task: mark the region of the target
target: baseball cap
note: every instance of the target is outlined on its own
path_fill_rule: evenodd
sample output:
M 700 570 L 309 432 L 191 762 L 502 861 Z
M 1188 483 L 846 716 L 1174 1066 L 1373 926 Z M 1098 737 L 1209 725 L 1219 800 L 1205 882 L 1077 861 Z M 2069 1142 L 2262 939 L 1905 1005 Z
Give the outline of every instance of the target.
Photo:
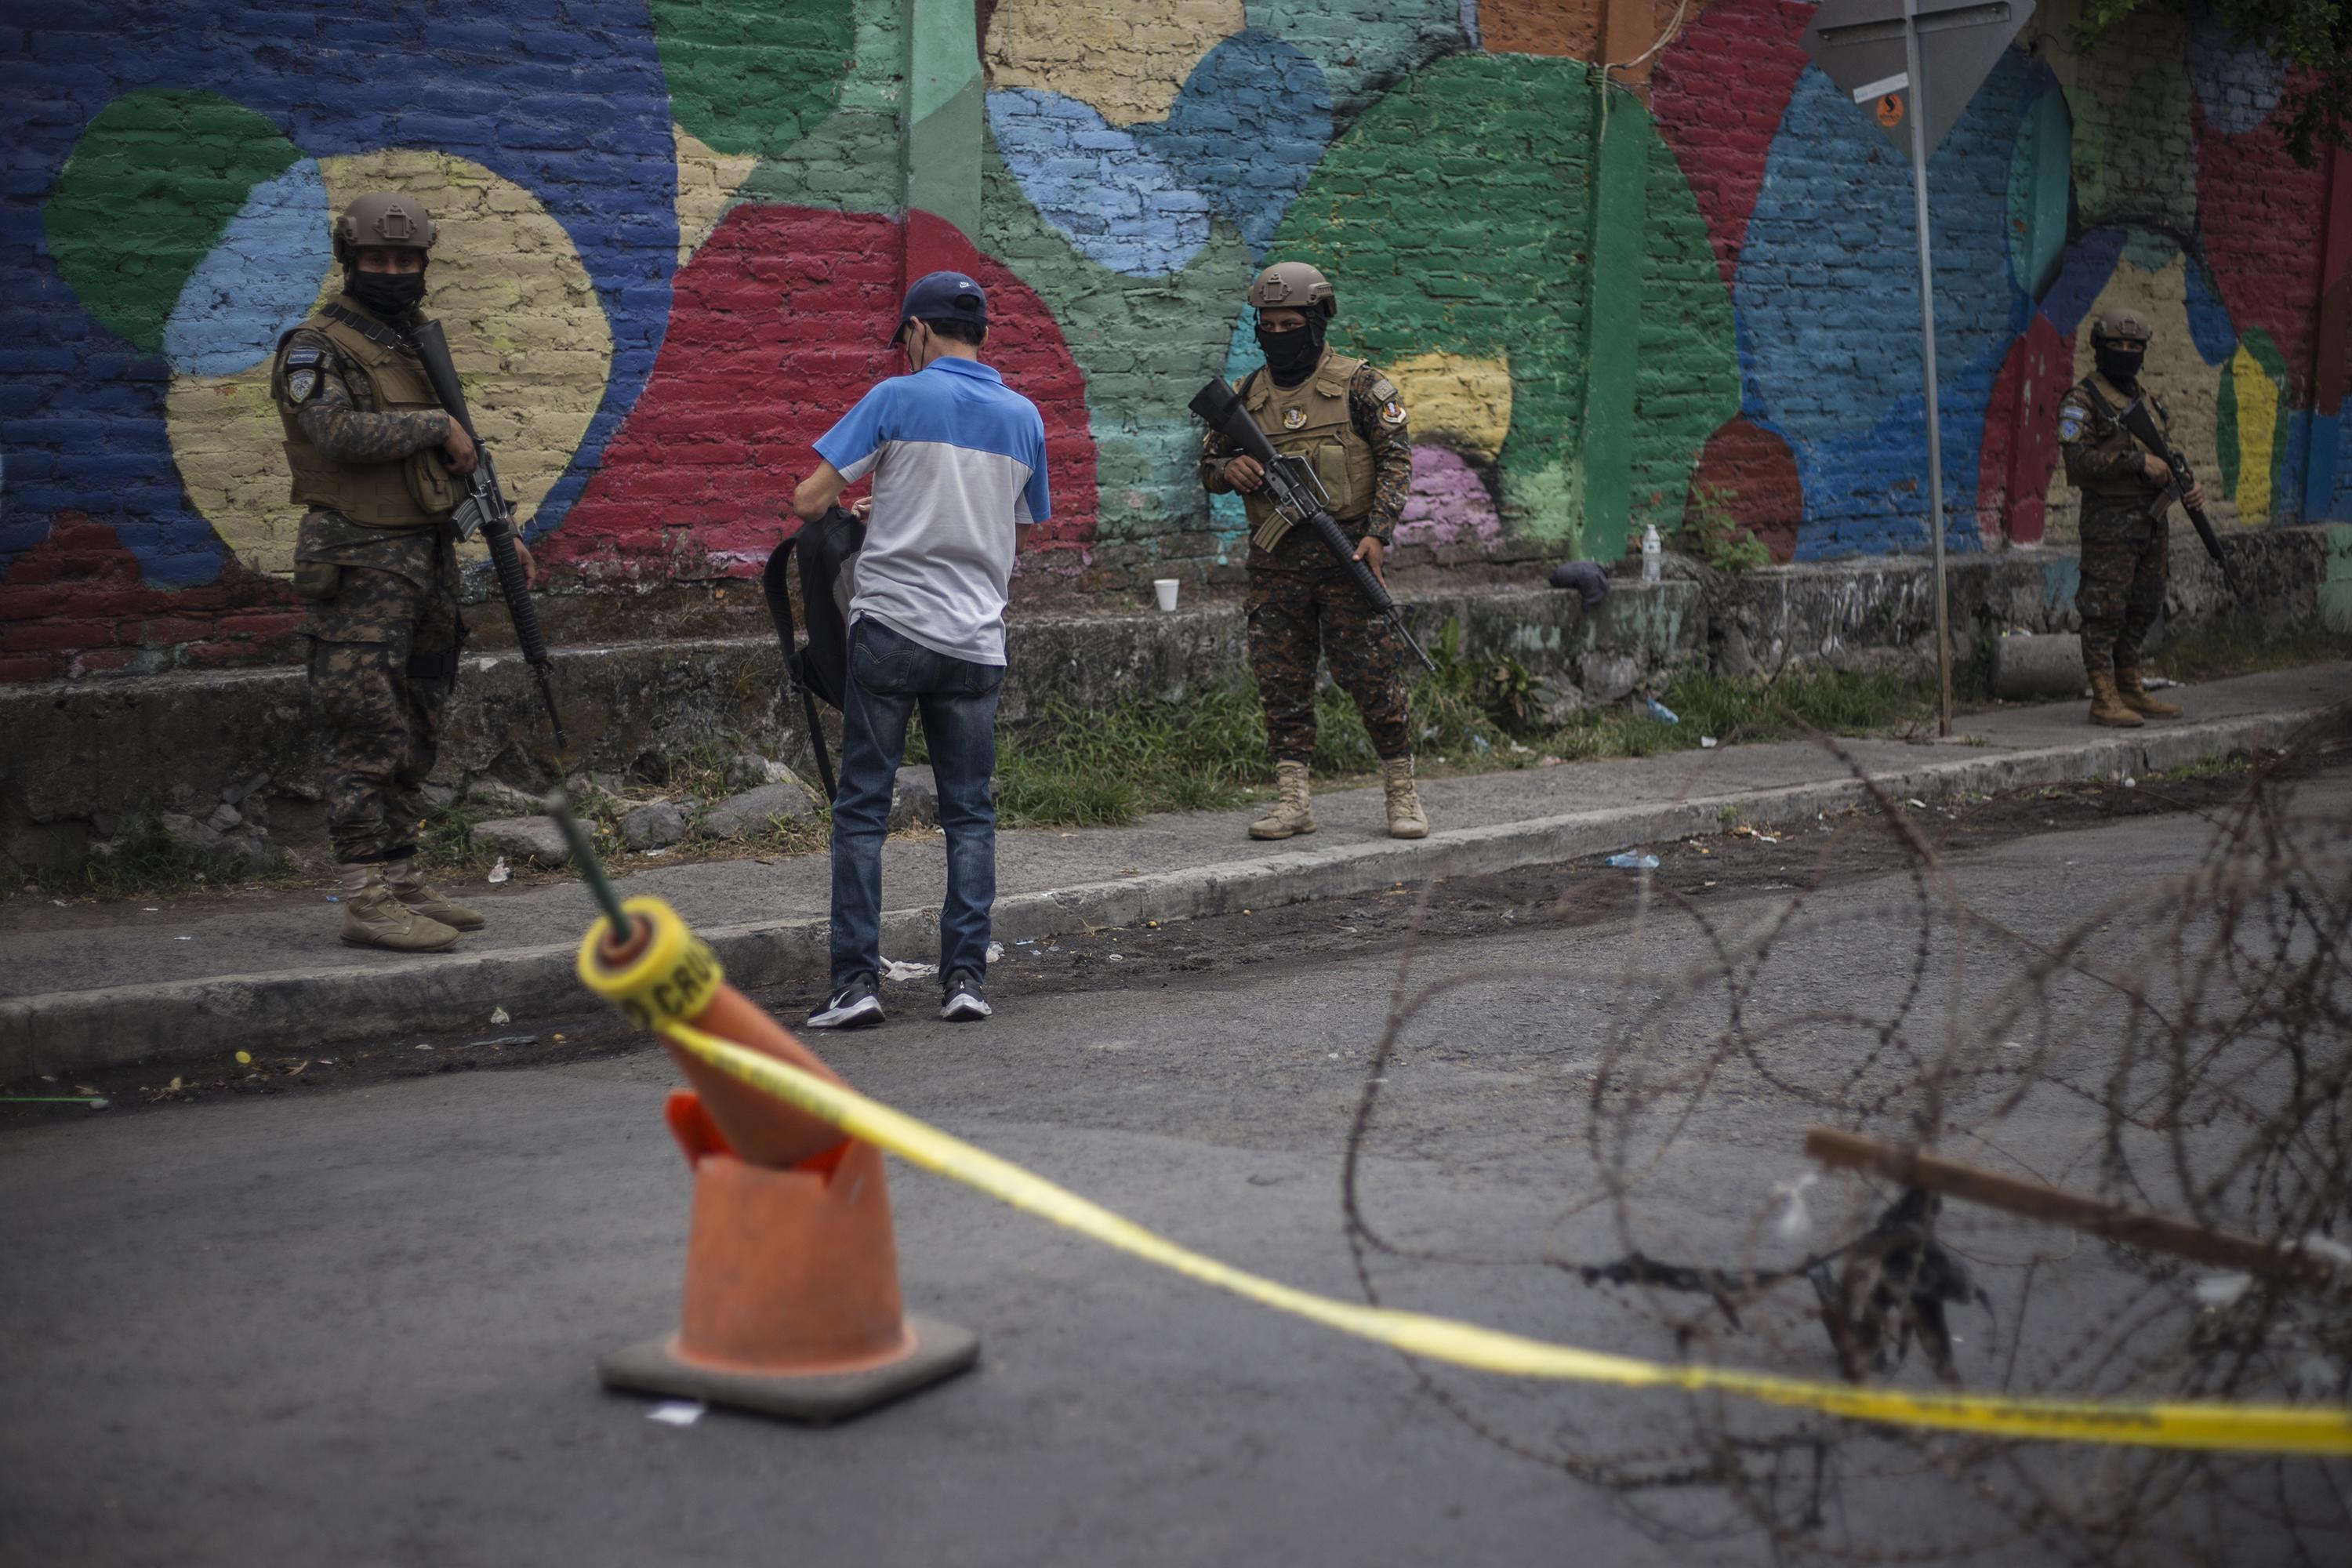
M 895 345 L 903 339 L 908 322 L 912 320 L 936 321 L 946 320 L 964 321 L 983 327 L 988 323 L 986 294 L 971 278 L 956 271 L 937 271 L 922 277 L 910 286 L 902 302 L 898 326 L 891 341 Z

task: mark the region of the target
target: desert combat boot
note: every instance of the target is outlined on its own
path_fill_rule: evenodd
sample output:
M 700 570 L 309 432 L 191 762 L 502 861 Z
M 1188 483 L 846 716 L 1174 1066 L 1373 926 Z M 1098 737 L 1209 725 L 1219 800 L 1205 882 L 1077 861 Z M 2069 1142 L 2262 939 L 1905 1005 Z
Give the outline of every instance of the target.
M 2116 677 L 2111 673 L 2102 672 L 2090 675 L 2089 680 L 2092 695 L 2088 716 L 2090 723 L 2108 727 L 2129 728 L 2143 727 L 2144 720 L 2122 700 L 2118 691 Z
M 342 941 L 348 944 L 405 952 L 446 952 L 458 942 L 458 931 L 418 912 L 401 901 L 387 880 L 383 863 L 372 863 L 341 867 Z
M 1382 761 L 1381 767 L 1389 836 L 1399 839 L 1417 839 L 1426 837 L 1430 827 L 1414 784 L 1412 757 L 1407 756 Z
M 2179 706 L 2156 698 L 2146 689 L 2137 667 L 2118 667 L 2116 675 L 2116 691 L 2123 704 L 2142 717 L 2157 719 L 2177 717 L 2184 711 Z
M 1311 810 L 1308 766 L 1305 763 L 1279 762 L 1276 766 L 1278 798 L 1268 813 L 1250 825 L 1249 835 L 1254 839 L 1277 840 L 1317 831 Z
M 453 900 L 426 883 L 414 858 L 386 862 L 386 882 L 402 903 L 415 912 L 456 931 L 467 931 L 482 929 L 486 920 L 478 911 Z

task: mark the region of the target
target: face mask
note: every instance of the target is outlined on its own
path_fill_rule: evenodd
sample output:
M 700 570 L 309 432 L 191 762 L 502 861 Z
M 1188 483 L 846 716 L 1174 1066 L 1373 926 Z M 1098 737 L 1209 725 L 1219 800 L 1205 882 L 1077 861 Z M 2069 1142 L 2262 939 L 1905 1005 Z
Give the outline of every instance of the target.
M 385 273 L 353 269 L 347 275 L 346 291 L 372 312 L 388 320 L 399 320 L 415 309 L 424 297 L 425 285 L 425 273 Z
M 2095 345 L 2095 357 L 2099 374 L 2109 382 L 2120 387 L 2128 386 L 2137 375 L 2145 359 L 2145 349 Z
M 1325 323 L 1321 319 L 1310 316 L 1305 327 L 1283 332 L 1273 332 L 1259 325 L 1255 335 L 1270 372 L 1277 384 L 1292 385 L 1305 379 L 1320 361 L 1325 341 Z

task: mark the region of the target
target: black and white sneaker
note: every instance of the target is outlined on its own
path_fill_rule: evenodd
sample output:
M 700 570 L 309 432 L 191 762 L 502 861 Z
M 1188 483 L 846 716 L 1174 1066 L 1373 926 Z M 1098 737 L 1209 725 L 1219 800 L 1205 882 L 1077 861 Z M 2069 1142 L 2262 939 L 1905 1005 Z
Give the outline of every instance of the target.
M 958 970 L 950 973 L 944 993 L 940 1016 L 946 1021 L 976 1021 L 991 1017 L 992 1010 L 985 997 L 979 979 L 969 971 Z
M 877 991 L 877 977 L 867 973 L 855 977 L 808 1016 L 807 1027 L 817 1029 L 848 1028 L 879 1025 L 886 1016 Z

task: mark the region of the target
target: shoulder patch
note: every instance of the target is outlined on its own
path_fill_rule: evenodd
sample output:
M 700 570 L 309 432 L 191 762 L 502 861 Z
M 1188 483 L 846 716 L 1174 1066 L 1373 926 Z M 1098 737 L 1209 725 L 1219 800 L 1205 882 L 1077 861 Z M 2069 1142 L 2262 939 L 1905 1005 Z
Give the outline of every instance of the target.
M 1384 376 L 1376 376 L 1369 389 L 1370 395 L 1375 402 L 1385 403 L 1392 401 L 1397 398 L 1397 389 L 1391 381 Z
M 296 346 L 289 350 L 286 355 L 286 364 L 290 367 L 319 364 L 324 357 L 321 350 L 313 346 Z
M 1405 425 L 1407 418 L 1407 411 L 1400 402 L 1391 397 L 1384 403 L 1381 412 L 1381 416 L 1384 424 L 1393 426 Z
M 299 403 L 306 400 L 316 391 L 320 380 L 320 373 L 315 368 L 304 368 L 292 371 L 288 374 L 286 385 L 289 401 Z

